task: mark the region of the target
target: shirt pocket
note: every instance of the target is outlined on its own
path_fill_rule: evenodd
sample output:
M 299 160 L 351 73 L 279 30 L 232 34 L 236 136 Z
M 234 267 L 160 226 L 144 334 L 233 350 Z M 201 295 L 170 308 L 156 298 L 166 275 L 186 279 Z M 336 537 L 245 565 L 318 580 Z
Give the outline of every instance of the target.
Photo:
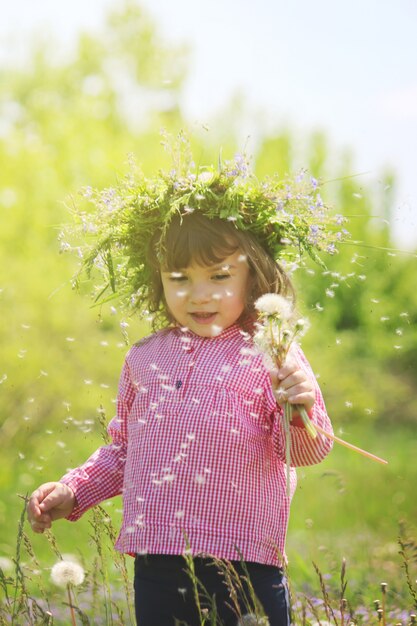
M 252 392 L 229 385 L 220 385 L 212 382 L 208 384 L 200 384 L 195 387 L 192 400 L 200 407 L 200 414 L 203 419 L 213 419 L 217 428 L 224 429 L 225 433 L 231 433 L 243 439 L 254 438 L 262 439 L 271 435 L 273 425 L 268 421 L 265 407 L 263 392 Z

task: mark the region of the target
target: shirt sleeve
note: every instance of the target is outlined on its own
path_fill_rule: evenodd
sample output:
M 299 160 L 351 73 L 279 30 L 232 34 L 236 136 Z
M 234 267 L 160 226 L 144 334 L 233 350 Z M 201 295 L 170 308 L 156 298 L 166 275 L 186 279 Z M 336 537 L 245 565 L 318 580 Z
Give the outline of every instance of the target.
M 290 464 L 295 467 L 312 465 L 321 462 L 328 454 L 332 448 L 333 444 L 332 440 L 318 433 L 316 438 L 312 438 L 304 427 L 295 422 L 297 425 L 291 424 L 290 429 L 291 442 L 290 453 Z M 315 390 L 315 402 L 309 416 L 312 422 L 331 434 L 333 433 L 331 422 L 327 412 L 321 391 L 310 365 L 299 345 L 293 344 L 292 353 L 299 365 L 307 374 L 313 383 Z M 283 424 L 283 410 L 276 402 L 271 385 L 269 380 L 267 391 L 267 403 L 271 410 L 273 422 L 272 435 L 274 439 L 274 447 L 281 461 L 286 462 L 285 451 L 285 434 Z
M 76 500 L 76 505 L 68 519 L 75 522 L 90 508 L 107 499 L 122 493 L 125 464 L 127 455 L 127 448 L 128 436 L 127 431 L 128 417 L 136 392 L 136 388 L 132 381 L 127 358 L 122 370 L 120 379 L 117 400 L 117 414 L 110 422 L 108 426 L 108 432 L 111 438 L 111 443 L 96 450 L 84 464 L 70 471 L 59 480 L 68 485 L 73 490 Z

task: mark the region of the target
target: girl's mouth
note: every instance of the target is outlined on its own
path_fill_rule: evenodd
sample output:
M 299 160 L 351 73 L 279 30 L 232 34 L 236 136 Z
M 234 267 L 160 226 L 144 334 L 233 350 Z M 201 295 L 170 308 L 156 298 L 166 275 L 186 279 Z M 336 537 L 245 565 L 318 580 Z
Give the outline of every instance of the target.
M 208 312 L 196 312 L 194 313 L 190 313 L 190 315 L 194 322 L 198 323 L 199 324 L 212 324 L 214 321 L 217 314 L 218 313 Z

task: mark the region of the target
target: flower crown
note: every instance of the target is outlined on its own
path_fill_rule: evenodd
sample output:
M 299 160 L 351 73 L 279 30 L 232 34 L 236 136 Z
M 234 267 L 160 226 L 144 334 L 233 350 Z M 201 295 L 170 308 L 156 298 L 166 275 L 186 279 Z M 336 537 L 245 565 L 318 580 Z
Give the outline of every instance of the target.
M 348 235 L 342 225 L 346 219 L 339 215 L 332 215 L 321 199 L 319 182 L 304 170 L 294 177 L 279 178 L 275 176 L 261 181 L 251 172 L 247 158 L 243 154 L 223 163 L 220 159 L 218 166 L 195 166 L 191 154 L 182 150 L 180 158 L 174 158 L 174 168 L 167 172 L 161 171 L 156 177 L 148 178 L 133 162 L 128 173 L 115 188 L 98 189 L 86 188 L 82 192 L 88 206 L 74 209 L 74 225 L 63 230 L 59 236 L 62 251 L 76 251 L 81 259 L 81 267 L 74 279 L 73 286 L 79 286 L 82 275 L 93 281 L 95 302 L 102 303 L 116 297 L 125 308 L 146 310 L 151 272 L 147 259 L 150 244 L 155 245 L 157 254 L 162 252 L 164 235 L 174 215 L 184 216 L 192 212 L 198 212 L 210 219 L 217 218 L 234 223 L 237 229 L 253 233 L 267 252 L 276 260 L 286 265 L 302 263 L 306 253 L 324 268 L 321 253 L 335 254 L 337 243 Z M 75 238 L 75 243 L 67 243 L 67 234 Z

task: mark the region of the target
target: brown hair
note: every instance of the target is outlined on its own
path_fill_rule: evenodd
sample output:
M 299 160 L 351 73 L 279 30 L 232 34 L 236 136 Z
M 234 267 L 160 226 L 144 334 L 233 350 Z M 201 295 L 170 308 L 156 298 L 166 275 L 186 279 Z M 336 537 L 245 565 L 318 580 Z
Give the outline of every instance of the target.
M 161 268 L 168 271 L 177 271 L 185 268 L 194 262 L 199 265 L 215 265 L 238 250 L 246 257 L 250 273 L 250 291 L 247 295 L 246 307 L 242 317 L 254 317 L 255 312 L 254 305 L 257 298 L 266 293 L 279 293 L 295 301 L 295 292 L 290 279 L 283 268 L 279 265 L 251 231 L 238 229 L 233 222 L 223 220 L 217 217 L 209 218 L 197 212 L 183 215 L 174 215 L 164 235 L 159 232 L 150 243 L 148 261 L 151 277 L 149 288 L 150 313 L 155 315 L 154 327 L 160 326 L 162 322 L 174 322 L 166 307 L 161 277 Z

